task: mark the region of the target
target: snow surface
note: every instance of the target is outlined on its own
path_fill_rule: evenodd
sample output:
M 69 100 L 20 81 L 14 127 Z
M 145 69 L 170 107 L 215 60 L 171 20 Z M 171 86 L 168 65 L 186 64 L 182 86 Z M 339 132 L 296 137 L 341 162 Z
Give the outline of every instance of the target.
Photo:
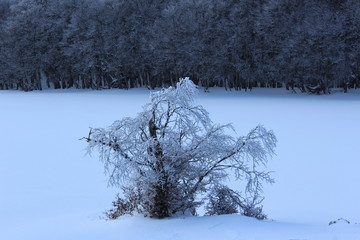
M 95 154 L 91 157 L 85 154 L 86 143 L 78 139 L 87 135 L 88 127 L 104 127 L 125 116 L 134 116 L 149 99 L 149 91 L 142 89 L 131 90 L 81 91 L 74 90 L 60 91 L 50 90 L 39 92 L 0 91 L 0 98 L 0 239 L 8 240 L 21 239 L 157 239 L 297 239 L 360 239 L 360 194 L 357 188 L 360 178 L 359 170 L 360 92 L 340 93 L 323 96 L 292 94 L 284 90 L 255 89 L 251 92 L 226 92 L 222 89 L 212 89 L 210 93 L 200 93 L 198 102 L 208 110 L 213 121 L 220 123 L 232 122 L 239 134 L 245 134 L 259 123 L 274 131 L 278 139 L 277 155 L 267 167 L 274 172 L 275 184 L 265 186 L 264 210 L 271 220 L 259 221 L 236 215 L 209 217 L 194 217 L 160 220 L 146 219 L 142 217 L 124 217 L 115 221 L 104 221 L 102 212 L 110 208 L 117 190 L 107 187 L 107 179 Z M 342 222 L 329 226 L 329 222 L 339 218 L 348 219 L 352 224 Z

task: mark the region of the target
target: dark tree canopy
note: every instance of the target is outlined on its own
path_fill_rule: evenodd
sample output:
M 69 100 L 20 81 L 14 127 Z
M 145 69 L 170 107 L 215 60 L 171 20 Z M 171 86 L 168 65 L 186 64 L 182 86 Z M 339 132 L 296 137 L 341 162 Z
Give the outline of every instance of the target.
M 326 0 L 304 1 L 272 0 L 245 0 L 239 1 L 207 0 L 161 1 L 139 0 L 45 0 L 0 0 L 0 89 L 21 89 L 26 91 L 47 88 L 128 88 L 146 86 L 150 88 L 174 85 L 180 77 L 189 76 L 197 83 L 205 87 L 220 86 L 240 90 L 255 87 L 279 87 L 284 86 L 295 91 L 306 91 L 310 88 L 317 88 L 316 92 L 328 92 L 331 87 L 342 87 L 346 90 L 350 87 L 359 87 L 360 83 L 360 2 L 355 0 Z

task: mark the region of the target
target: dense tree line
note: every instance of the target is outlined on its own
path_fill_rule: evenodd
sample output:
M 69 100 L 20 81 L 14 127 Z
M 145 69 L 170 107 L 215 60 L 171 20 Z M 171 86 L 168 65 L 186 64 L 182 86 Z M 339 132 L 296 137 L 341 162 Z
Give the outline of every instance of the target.
M 359 87 L 360 65 L 360 2 L 356 0 L 316 0 L 312 1 L 262 0 L 165 0 L 61 0 L 0 0 L 0 89 L 21 89 L 26 91 L 47 88 L 128 88 L 146 86 L 151 88 L 172 85 L 181 77 L 188 76 L 203 87 L 221 86 L 241 90 L 258 86 L 267 87 L 276 87 L 285 86 L 295 91 L 328 92 L 330 87 Z

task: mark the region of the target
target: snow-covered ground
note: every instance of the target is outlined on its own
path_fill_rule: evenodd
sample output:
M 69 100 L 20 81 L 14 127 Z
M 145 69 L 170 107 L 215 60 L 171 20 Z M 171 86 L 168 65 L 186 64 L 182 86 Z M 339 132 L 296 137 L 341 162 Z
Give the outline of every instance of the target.
M 134 116 L 149 99 L 149 91 L 144 89 L 135 90 L 79 91 L 74 90 L 33 92 L 0 91 L 0 239 L 11 240 L 74 239 L 78 240 L 101 239 L 259 239 L 275 240 L 286 239 L 360 239 L 360 194 L 357 187 L 360 181 L 360 140 L 360 92 L 340 93 L 324 96 L 295 95 L 283 90 L 256 89 L 251 92 L 226 92 L 222 89 L 212 89 L 210 93 L 200 93 L 198 101 L 209 111 L 214 122 L 225 123 L 232 122 L 239 134 L 245 134 L 259 123 L 274 131 L 278 139 L 277 155 L 267 166 L 274 172 L 275 184 L 265 186 L 264 210 L 271 220 L 259 221 L 236 215 L 209 217 L 194 217 L 160 220 L 146 219 L 139 216 L 122 218 L 115 221 L 104 221 L 102 212 L 110 208 L 117 190 L 107 187 L 107 179 L 95 154 L 91 157 L 85 154 L 86 143 L 78 139 L 87 135 L 88 127 L 104 127 L 125 116 Z M 329 227 L 328 222 L 344 217 L 352 223 L 341 222 Z

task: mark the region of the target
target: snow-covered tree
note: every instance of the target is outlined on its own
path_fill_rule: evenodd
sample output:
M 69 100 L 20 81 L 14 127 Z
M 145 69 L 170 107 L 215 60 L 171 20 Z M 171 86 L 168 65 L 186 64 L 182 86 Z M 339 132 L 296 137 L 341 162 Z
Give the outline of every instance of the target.
M 249 196 L 243 196 L 240 192 L 233 190 L 228 187 L 224 185 L 215 185 L 211 190 L 208 195 L 208 202 L 205 207 L 206 215 L 215 215 L 228 214 L 239 213 L 242 215 L 255 218 L 262 220 L 266 219 L 267 217 L 263 212 L 261 203 L 265 198 L 260 197 L 258 191 L 252 191 Z
M 1 36 L 0 40 L 0 73 L 1 71 L 0 78 L 0 89 L 8 89 L 9 87 L 5 77 L 4 78 L 5 74 L 4 73 L 6 69 L 6 55 L 5 38 Z M 0 0 L 0 35 L 5 37 L 5 25 L 8 14 L 9 16 L 10 8 L 10 2 L 7 0 Z
M 245 136 L 236 138 L 228 134 L 228 130 L 233 130 L 231 125 L 221 125 L 213 124 L 208 113 L 202 106 L 194 104 L 197 88 L 190 79 L 186 78 L 178 82 L 176 88 L 172 87 L 151 93 L 151 102 L 145 105 L 143 110 L 134 118 L 127 117 L 115 122 L 107 129 L 99 128 L 91 129 L 87 138 L 89 151 L 95 148 L 99 151 L 101 161 L 104 163 L 106 172 L 109 176 L 109 184 L 120 187 L 123 191 L 127 201 L 136 202 L 135 210 L 147 216 L 159 218 L 167 217 L 179 213 L 195 213 L 195 209 L 203 202 L 198 196 L 226 178 L 232 170 L 235 174 L 236 178 L 247 181 L 246 188 L 248 192 L 261 191 L 263 181 L 268 182 L 274 182 L 269 173 L 260 169 L 274 153 L 276 138 L 273 132 L 266 130 L 263 126 L 258 126 L 253 129 Z
M 233 191 L 226 186 L 221 185 L 219 186 L 215 186 L 212 190 L 208 196 L 208 202 L 206 206 L 205 205 L 206 215 L 213 215 L 232 214 L 237 213 L 240 211 L 238 210 L 239 202 L 237 196 L 235 195 Z

